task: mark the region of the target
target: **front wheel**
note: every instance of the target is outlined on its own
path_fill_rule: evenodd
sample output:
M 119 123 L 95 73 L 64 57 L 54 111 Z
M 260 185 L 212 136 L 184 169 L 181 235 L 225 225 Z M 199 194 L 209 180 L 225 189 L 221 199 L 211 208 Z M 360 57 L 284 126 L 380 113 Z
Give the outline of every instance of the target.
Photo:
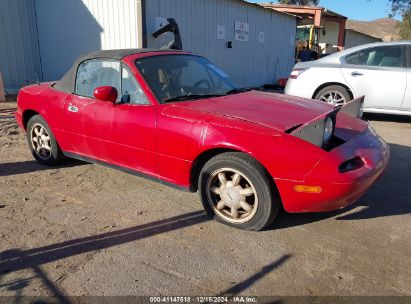
M 246 230 L 253 230 L 258 231 L 263 229 L 273 222 L 278 213 L 281 203 L 273 181 L 271 177 L 261 165 L 255 160 L 247 155 L 242 153 L 231 152 L 221 154 L 214 157 L 207 162 L 200 173 L 199 182 L 199 190 L 202 203 L 207 213 L 213 218 L 227 225 Z
M 42 117 L 41 115 L 36 115 L 31 117 L 27 125 L 27 131 L 26 135 L 28 144 L 34 158 L 40 163 L 46 165 L 56 165 L 61 163 L 66 159 L 48 125 Z

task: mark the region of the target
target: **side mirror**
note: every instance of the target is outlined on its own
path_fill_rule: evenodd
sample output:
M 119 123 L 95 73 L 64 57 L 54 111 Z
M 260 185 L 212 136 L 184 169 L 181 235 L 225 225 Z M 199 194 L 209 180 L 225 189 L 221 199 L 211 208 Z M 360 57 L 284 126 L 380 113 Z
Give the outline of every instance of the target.
M 102 87 L 97 87 L 94 91 L 94 97 L 98 100 L 103 101 L 110 102 L 114 104 L 117 100 L 118 94 L 117 89 L 111 86 L 100 86 Z

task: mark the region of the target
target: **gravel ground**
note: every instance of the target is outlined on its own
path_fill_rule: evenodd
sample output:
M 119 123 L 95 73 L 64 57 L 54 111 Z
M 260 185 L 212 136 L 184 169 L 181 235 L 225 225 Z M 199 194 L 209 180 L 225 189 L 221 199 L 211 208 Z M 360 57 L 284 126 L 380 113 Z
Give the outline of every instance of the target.
M 53 296 L 64 303 L 67 296 L 93 295 L 211 295 L 227 294 L 288 296 L 293 295 L 317 296 L 332 295 L 411 295 L 411 196 L 410 192 L 411 152 L 411 119 L 385 116 L 369 116 L 371 123 L 390 145 L 392 154 L 390 166 L 381 179 L 354 205 L 341 211 L 323 214 L 282 214 L 271 228 L 263 232 L 246 232 L 230 228 L 210 220 L 204 215 L 197 194 L 180 192 L 153 182 L 100 166 L 72 161 L 60 168 L 43 167 L 34 161 L 27 148 L 24 135 L 18 130 L 13 115 L 13 103 L 5 103 L 0 105 L 0 294 L 16 302 L 24 295 Z

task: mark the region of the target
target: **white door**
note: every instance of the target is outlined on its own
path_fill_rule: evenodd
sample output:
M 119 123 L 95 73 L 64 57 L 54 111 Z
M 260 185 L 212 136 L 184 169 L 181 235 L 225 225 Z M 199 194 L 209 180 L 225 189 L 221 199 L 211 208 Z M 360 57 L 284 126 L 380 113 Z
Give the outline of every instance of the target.
M 402 105 L 402 109 L 404 110 L 411 111 L 411 46 L 408 46 L 407 49 L 407 63 L 408 61 L 407 68 L 407 86 L 405 95 L 404 100 Z
M 354 92 L 355 97 L 365 95 L 365 108 L 400 109 L 403 103 L 407 82 L 407 75 L 405 61 L 405 47 L 400 45 L 396 46 L 382 46 L 365 49 L 346 56 L 341 67 L 342 72 L 346 81 L 350 85 Z

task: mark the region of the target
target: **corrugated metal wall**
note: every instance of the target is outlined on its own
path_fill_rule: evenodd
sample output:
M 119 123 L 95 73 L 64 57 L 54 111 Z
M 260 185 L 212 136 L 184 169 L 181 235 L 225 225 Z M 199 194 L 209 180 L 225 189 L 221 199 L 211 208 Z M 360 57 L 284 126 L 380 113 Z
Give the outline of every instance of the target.
M 0 69 L 2 72 L 5 89 L 7 93 L 16 93 L 20 87 L 26 85 L 31 81 L 35 80 L 35 73 L 41 81 L 41 69 L 37 39 L 36 24 L 33 1 L 31 0 L 0 0 Z
M 256 86 L 268 83 L 272 83 L 279 78 L 288 76 L 294 64 L 294 57 L 296 22 L 294 17 L 259 7 L 240 0 L 146 0 L 146 26 L 148 34 L 147 41 L 148 47 L 160 47 L 171 39 L 170 35 L 155 40 L 150 34 L 155 31 L 155 17 L 174 17 L 179 24 L 183 43 L 183 49 L 205 56 L 230 74 L 237 83 L 244 86 Z M 249 22 L 250 30 L 248 42 L 234 41 L 234 21 Z M 226 40 L 217 40 L 217 25 L 226 26 Z M 260 31 L 265 31 L 264 43 L 259 43 L 258 36 Z M 233 41 L 233 49 L 227 48 L 227 41 Z
M 95 50 L 104 49 L 135 48 L 139 46 L 139 37 L 138 30 L 140 22 L 137 18 L 137 0 L 119 0 L 113 1 L 91 0 L 35 0 L 36 6 L 41 58 L 42 61 L 44 80 L 58 80 L 68 69 L 79 55 Z
M 29 80 L 34 81 L 36 73 L 40 80 L 48 81 L 59 79 L 67 70 L 78 55 L 98 49 L 134 48 L 142 46 L 140 0 L 119 0 L 113 1 L 91 0 L 0 0 L 0 64 L 7 92 L 15 92 Z M 254 86 L 273 82 L 279 78 L 288 76 L 294 64 L 294 44 L 296 21 L 293 17 L 238 0 L 146 0 L 146 23 L 148 42 L 148 47 L 159 47 L 172 38 L 163 37 L 156 40 L 150 36 L 155 28 L 155 17 L 174 17 L 180 25 L 184 49 L 205 56 L 227 71 L 240 85 Z M 249 42 L 234 41 L 234 21 L 248 22 L 250 26 Z M 226 40 L 217 40 L 217 25 L 226 26 Z M 258 41 L 259 31 L 264 31 L 264 44 Z M 233 41 L 233 49 L 227 49 L 227 41 Z

